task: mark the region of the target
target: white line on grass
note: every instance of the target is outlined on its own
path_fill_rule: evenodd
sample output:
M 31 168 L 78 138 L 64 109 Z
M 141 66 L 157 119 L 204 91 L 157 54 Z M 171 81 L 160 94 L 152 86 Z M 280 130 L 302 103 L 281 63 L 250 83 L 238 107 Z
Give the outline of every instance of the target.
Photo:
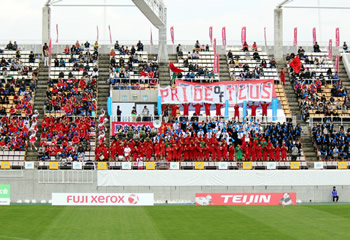
M 10 237 L 8 236 L 0 235 L 0 239 L 7 239 L 22 240 L 29 240 L 31 239 L 24 238 Z

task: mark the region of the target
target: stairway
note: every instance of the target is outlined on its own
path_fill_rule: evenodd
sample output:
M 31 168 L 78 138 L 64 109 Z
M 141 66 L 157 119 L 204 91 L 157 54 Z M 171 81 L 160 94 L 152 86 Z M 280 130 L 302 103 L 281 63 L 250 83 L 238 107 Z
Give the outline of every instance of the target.
M 38 128 L 37 135 L 36 134 L 37 139 L 35 145 L 38 149 L 40 145 L 40 138 L 42 131 L 42 121 L 44 117 L 45 114 L 44 109 L 45 104 L 48 81 L 49 76 L 48 73 L 48 67 L 44 66 L 44 62 L 43 59 L 42 59 L 39 65 L 39 71 L 38 78 L 35 91 L 34 106 L 34 110 L 38 110 L 39 114 L 38 121 L 38 125 L 37 123 Z M 37 161 L 38 151 L 34 149 L 32 151 L 30 147 L 28 147 L 26 161 Z
M 159 83 L 161 87 L 165 87 L 170 85 L 171 84 L 171 80 L 170 82 L 172 76 L 170 74 L 169 63 L 159 63 Z M 175 54 L 168 54 L 169 62 L 177 63 L 177 55 Z
M 285 86 L 285 91 L 288 102 L 291 112 L 292 116 L 296 116 L 296 123 L 301 125 L 300 126 L 302 127 L 301 140 L 303 151 L 305 158 L 305 160 L 310 162 L 313 161 L 317 161 L 317 157 L 316 150 L 314 147 L 311 134 L 310 131 L 309 125 L 305 121 L 301 120 L 301 108 L 300 110 L 298 99 L 294 91 L 292 84 L 291 84 L 288 71 L 286 71 L 285 77 L 286 81 Z M 279 71 L 284 68 L 287 67 L 285 63 L 278 63 L 277 66 L 278 71 Z
M 341 79 L 343 83 L 343 85 L 349 93 L 350 87 L 350 80 L 348 75 L 345 69 L 342 59 L 342 58 L 341 56 L 339 60 L 339 64 L 338 71 L 339 69 L 338 75 L 339 73 L 339 79 Z M 334 64 L 335 62 L 335 57 L 334 59 Z
M 107 106 L 107 100 L 110 95 L 110 87 L 108 83 L 106 82 L 109 76 L 110 58 L 109 54 L 99 54 L 98 65 L 98 71 L 99 75 L 97 81 L 97 103 L 98 107 L 97 108 L 98 110 L 96 114 L 97 118 L 101 112 L 102 109 L 104 109 L 106 114 L 105 116 L 108 120 Z M 105 127 L 109 130 L 105 133 L 105 139 L 107 140 L 107 144 L 109 144 L 110 128 L 110 122 L 108 121 L 105 123 Z M 96 133 L 97 135 L 98 133 L 98 129 Z
M 230 78 L 230 74 L 228 66 L 227 58 L 225 54 L 221 54 L 223 55 L 219 55 L 219 69 L 220 81 L 228 81 L 232 78 Z

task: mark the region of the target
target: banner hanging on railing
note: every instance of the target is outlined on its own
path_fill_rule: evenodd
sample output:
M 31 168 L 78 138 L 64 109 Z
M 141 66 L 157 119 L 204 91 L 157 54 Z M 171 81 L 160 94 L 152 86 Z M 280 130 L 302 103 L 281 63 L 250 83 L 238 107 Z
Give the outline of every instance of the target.
M 153 42 L 152 29 L 150 29 L 150 42 L 151 46 L 153 46 Z
M 332 49 L 333 51 L 332 44 L 332 39 L 329 40 L 329 45 L 328 52 L 329 54 L 328 56 L 331 60 L 333 55 Z
M 223 27 L 222 30 L 222 42 L 223 46 L 226 46 L 226 27 Z
M 264 35 L 265 47 L 267 47 L 267 43 L 266 32 L 266 27 L 264 27 Z
M 49 57 L 53 56 L 52 55 L 52 41 L 50 37 L 48 52 Z
M 209 35 L 210 43 L 213 44 L 213 28 L 211 25 L 209 28 Z
M 339 47 L 340 45 L 340 37 L 339 28 L 336 28 L 336 47 Z
M 98 24 L 96 29 L 97 31 L 97 43 L 99 39 L 99 31 Z
M 196 83 L 178 80 L 176 80 L 176 88 L 167 87 L 158 89 L 158 96 L 161 96 L 161 104 L 173 104 L 196 103 L 224 104 L 227 99 L 230 104 L 241 103 L 245 101 L 256 101 L 271 102 L 276 95 L 274 85 L 274 79 L 262 80 L 238 81 L 223 81 L 215 83 Z
M 314 46 L 317 40 L 316 39 L 316 29 L 314 26 L 313 31 L 313 44 Z
M 59 38 L 58 31 L 58 24 L 56 24 L 56 43 L 58 43 L 58 36 Z
M 216 38 L 214 38 L 213 42 L 213 46 L 214 56 L 216 53 Z
M 171 40 L 174 45 L 174 29 L 173 25 L 170 29 L 171 39 Z
M 112 38 L 110 25 L 108 25 L 109 33 L 110 40 L 110 44 L 112 44 Z
M 297 46 L 297 27 L 295 27 L 294 30 L 294 35 L 293 46 Z
M 215 74 L 218 74 L 219 72 L 219 58 L 218 54 L 215 54 L 214 57 L 214 66 L 213 70 Z
M 242 27 L 241 32 L 241 40 L 242 46 L 244 43 L 245 41 L 246 43 L 246 27 Z

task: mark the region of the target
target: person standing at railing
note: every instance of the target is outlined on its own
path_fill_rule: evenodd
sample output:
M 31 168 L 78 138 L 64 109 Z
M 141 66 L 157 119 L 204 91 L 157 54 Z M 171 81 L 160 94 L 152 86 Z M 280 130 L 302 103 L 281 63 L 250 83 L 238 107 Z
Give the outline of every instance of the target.
M 120 106 L 117 106 L 117 112 L 116 110 L 117 116 L 117 121 L 120 122 L 121 121 L 121 117 L 122 111 L 120 110 Z
M 49 47 L 48 48 L 47 43 L 45 43 L 42 49 L 43 54 L 44 58 L 44 66 L 49 66 L 49 51 L 48 53 Z

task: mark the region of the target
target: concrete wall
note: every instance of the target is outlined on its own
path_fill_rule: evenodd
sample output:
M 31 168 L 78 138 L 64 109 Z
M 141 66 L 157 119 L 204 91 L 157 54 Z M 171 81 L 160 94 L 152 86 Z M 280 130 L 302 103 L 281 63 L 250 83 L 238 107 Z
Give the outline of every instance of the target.
M 54 171 L 27 170 L 23 171 L 0 171 L 0 184 L 11 184 L 11 201 L 16 202 L 19 200 L 35 200 L 39 203 L 42 199 L 47 201 L 51 199 L 51 193 L 84 193 L 130 193 L 134 192 L 139 193 L 154 193 L 155 201 L 194 201 L 194 197 L 195 193 L 206 192 L 206 193 L 219 192 L 225 193 L 236 192 L 297 192 L 297 198 L 305 202 L 331 202 L 331 186 L 264 186 L 249 186 L 239 187 L 241 186 L 207 187 L 200 186 L 194 187 L 116 187 L 97 187 L 96 178 L 96 171 L 90 171 L 87 177 L 87 170 L 83 171 L 63 171 L 64 176 L 59 170 L 54 175 L 50 176 L 46 173 Z M 343 186 L 337 186 L 341 202 L 350 202 L 350 184 L 345 182 Z M 75 182 L 88 182 L 86 183 L 73 183 Z

